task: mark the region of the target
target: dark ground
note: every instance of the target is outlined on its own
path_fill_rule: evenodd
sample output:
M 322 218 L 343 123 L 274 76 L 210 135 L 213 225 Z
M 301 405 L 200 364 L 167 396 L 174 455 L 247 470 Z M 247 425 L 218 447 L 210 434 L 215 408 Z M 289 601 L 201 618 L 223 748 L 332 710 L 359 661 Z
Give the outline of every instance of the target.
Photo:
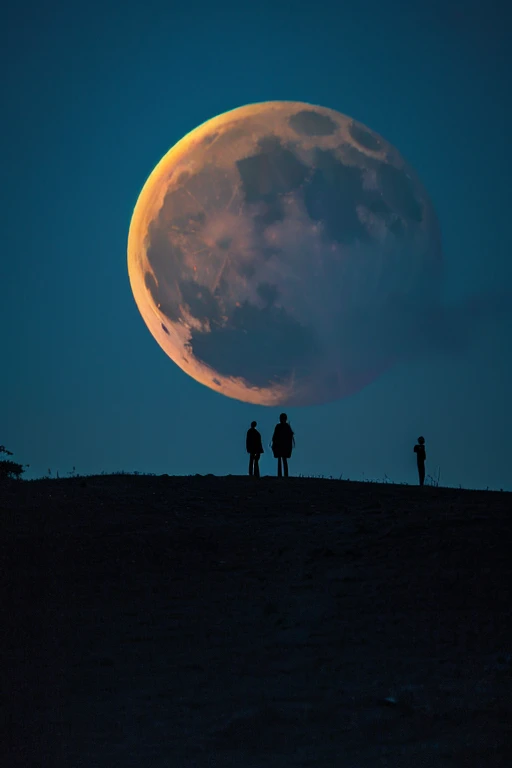
M 3 627 L 2 632 L 3 683 L 8 725 L 0 755 L 1 766 L 91 768 L 275 768 L 317 766 L 329 768 L 512 768 L 512 747 L 511 494 L 309 479 L 116 476 L 18 482 L 0 492 Z

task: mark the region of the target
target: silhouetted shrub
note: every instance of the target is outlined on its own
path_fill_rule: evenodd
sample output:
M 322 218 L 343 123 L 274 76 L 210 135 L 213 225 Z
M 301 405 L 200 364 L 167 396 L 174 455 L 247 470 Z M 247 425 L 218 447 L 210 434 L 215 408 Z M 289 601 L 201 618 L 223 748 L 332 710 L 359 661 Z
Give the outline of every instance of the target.
M 9 459 L 0 459 L 0 481 L 7 479 L 19 479 L 25 470 L 22 465 Z M 7 456 L 12 456 L 13 454 L 3 446 L 0 446 L 0 454 L 3 454 Z

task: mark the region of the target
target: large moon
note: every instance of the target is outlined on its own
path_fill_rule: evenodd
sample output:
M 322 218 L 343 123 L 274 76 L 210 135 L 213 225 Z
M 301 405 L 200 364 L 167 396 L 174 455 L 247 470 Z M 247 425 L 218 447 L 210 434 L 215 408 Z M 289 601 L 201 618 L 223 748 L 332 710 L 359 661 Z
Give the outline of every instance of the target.
M 441 244 L 436 216 L 427 194 L 414 171 L 389 142 L 359 122 L 330 109 L 297 102 L 268 102 L 240 107 L 205 122 L 180 140 L 161 160 L 146 181 L 135 207 L 128 237 L 128 270 L 135 301 L 149 330 L 166 354 L 184 371 L 199 382 L 228 397 L 260 405 L 305 405 L 327 402 L 357 392 L 414 348 L 423 311 L 437 301 L 441 263 Z

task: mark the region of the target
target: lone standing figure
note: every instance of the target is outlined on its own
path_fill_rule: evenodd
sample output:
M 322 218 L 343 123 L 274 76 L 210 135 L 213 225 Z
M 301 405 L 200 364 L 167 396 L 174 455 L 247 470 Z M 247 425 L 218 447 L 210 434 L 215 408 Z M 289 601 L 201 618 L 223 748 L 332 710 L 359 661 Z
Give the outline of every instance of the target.
M 257 422 L 253 421 L 250 428 L 247 432 L 246 441 L 246 448 L 247 452 L 250 456 L 249 463 L 249 475 L 260 478 L 259 463 L 260 456 L 264 451 L 260 432 L 256 428 Z
M 418 443 L 414 447 L 414 451 L 417 455 L 417 463 L 419 479 L 419 485 L 422 486 L 424 485 L 425 475 L 425 463 L 426 459 L 425 440 L 423 436 L 418 437 Z
M 294 434 L 289 423 L 287 421 L 287 414 L 281 413 L 279 422 L 275 428 L 272 440 L 272 449 L 274 457 L 278 459 L 278 477 L 282 476 L 284 470 L 284 476 L 288 478 L 288 460 L 291 456 L 293 447 L 295 445 Z

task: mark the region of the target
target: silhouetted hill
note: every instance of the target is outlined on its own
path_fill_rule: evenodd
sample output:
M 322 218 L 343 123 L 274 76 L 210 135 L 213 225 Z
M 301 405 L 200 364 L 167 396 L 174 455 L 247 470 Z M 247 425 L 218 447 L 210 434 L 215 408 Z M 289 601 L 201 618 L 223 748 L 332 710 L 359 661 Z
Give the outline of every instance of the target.
M 3 641 L 4 689 L 10 711 L 9 738 L 4 742 L 2 766 L 182 768 L 282 768 L 286 766 L 323 766 L 330 768 L 491 768 L 512 765 L 512 623 L 510 615 L 512 494 L 294 478 L 112 476 L 17 482 L 0 491 L 4 624 Z

